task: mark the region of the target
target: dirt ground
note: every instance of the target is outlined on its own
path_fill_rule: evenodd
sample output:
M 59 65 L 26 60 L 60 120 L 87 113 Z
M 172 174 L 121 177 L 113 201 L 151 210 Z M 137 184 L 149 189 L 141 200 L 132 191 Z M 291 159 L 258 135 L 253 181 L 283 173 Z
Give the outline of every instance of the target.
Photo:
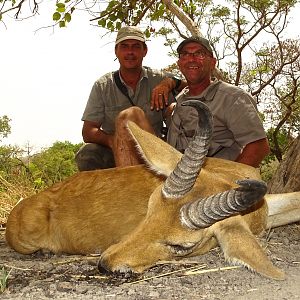
M 279 300 L 286 299 L 300 299 L 300 223 L 295 223 L 290 225 L 273 229 L 267 234 L 259 238 L 260 243 L 264 246 L 273 263 L 286 272 L 286 281 L 277 281 L 265 278 L 242 267 L 232 268 L 225 262 L 221 250 L 217 248 L 203 256 L 156 266 L 143 274 L 136 276 L 110 277 L 99 273 L 97 269 L 98 257 L 69 256 L 65 255 L 60 256 L 48 254 L 20 255 L 7 246 L 4 239 L 4 228 L 0 232 L 0 268 L 4 267 L 10 272 L 6 290 L 0 295 L 0 299 L 139 299 L 143 300 L 152 299 L 190 299 L 245 299 L 249 300 L 266 299 Z M 199 274 L 191 275 L 187 273 L 190 268 L 197 268 L 203 272 Z

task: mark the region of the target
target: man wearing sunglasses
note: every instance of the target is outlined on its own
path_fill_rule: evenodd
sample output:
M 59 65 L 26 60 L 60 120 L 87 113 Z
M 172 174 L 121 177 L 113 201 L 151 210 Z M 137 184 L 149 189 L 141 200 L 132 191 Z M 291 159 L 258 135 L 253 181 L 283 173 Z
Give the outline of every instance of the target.
M 262 124 L 257 113 L 256 102 L 250 94 L 238 87 L 219 80 L 212 80 L 212 74 L 216 64 L 216 58 L 214 57 L 212 48 L 207 39 L 200 37 L 192 37 L 184 40 L 178 46 L 177 51 L 179 56 L 178 65 L 188 84 L 177 97 L 177 104 L 173 112 L 167 138 L 167 142 L 182 152 L 186 149 L 187 145 L 193 138 L 198 122 L 198 117 L 197 113 L 193 108 L 186 106 L 181 106 L 181 103 L 189 99 L 195 99 L 203 102 L 211 109 L 214 119 L 213 135 L 208 155 L 210 157 L 215 157 L 222 158 L 250 165 L 257 168 L 261 162 L 270 151 L 268 141 Z

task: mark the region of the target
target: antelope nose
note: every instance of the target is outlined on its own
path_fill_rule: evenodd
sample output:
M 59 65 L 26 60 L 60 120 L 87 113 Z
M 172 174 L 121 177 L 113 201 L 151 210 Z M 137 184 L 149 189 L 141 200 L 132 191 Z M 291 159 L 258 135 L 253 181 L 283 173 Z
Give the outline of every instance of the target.
M 98 263 L 98 269 L 101 274 L 107 274 L 105 275 L 112 274 L 112 272 L 111 272 L 103 259 L 100 259 Z

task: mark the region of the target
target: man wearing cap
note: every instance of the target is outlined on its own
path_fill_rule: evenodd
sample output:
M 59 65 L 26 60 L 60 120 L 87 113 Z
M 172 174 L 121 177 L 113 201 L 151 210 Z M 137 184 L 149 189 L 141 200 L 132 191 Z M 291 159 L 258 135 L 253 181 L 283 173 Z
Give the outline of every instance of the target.
M 213 56 L 213 51 L 209 41 L 201 37 L 192 37 L 186 39 L 179 44 L 177 51 L 179 56 L 178 63 L 179 68 L 187 81 L 188 86 L 177 96 L 177 104 L 173 112 L 167 138 L 168 143 L 180 151 L 184 151 L 189 143 L 193 138 L 198 122 L 198 117 L 197 113 L 193 108 L 186 106 L 181 106 L 181 103 L 189 99 L 195 99 L 204 102 L 210 109 L 213 115 L 214 125 L 212 139 L 208 154 L 209 157 L 215 157 L 227 159 L 258 167 L 261 162 L 270 151 L 269 146 L 263 126 L 258 115 L 255 101 L 252 96 L 240 88 L 236 86 L 217 80 L 212 81 L 211 77 L 216 64 L 216 60 Z
M 75 158 L 79 171 L 108 168 L 116 166 L 125 166 L 139 164 L 140 160 L 133 141 L 126 128 L 126 124 L 128 120 L 132 120 L 137 123 L 140 127 L 158 136 L 161 135 L 165 113 L 164 105 L 168 103 L 168 98 L 171 91 L 180 87 L 181 81 L 161 71 L 142 66 L 143 59 L 147 53 L 147 48 L 144 35 L 141 30 L 133 26 L 127 26 L 119 30 L 115 44 L 115 53 L 120 63 L 120 67 L 118 71 L 106 74 L 97 80 L 93 86 L 84 112 L 82 118 L 83 124 L 82 133 L 85 144 L 77 153 Z

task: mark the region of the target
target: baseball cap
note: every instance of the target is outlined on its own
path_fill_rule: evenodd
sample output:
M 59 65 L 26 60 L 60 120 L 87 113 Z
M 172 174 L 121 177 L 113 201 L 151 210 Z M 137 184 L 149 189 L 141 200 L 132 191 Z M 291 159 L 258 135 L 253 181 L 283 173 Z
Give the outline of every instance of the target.
M 178 54 L 180 53 L 183 47 L 187 44 L 191 42 L 194 42 L 199 44 L 206 48 L 213 56 L 213 50 L 208 40 L 202 37 L 198 36 L 193 36 L 184 40 L 178 45 L 177 50 Z
M 117 37 L 115 43 L 116 45 L 121 42 L 125 40 L 132 39 L 137 40 L 142 42 L 146 42 L 145 37 L 143 33 L 138 27 L 134 26 L 128 26 L 121 28 L 118 32 Z

